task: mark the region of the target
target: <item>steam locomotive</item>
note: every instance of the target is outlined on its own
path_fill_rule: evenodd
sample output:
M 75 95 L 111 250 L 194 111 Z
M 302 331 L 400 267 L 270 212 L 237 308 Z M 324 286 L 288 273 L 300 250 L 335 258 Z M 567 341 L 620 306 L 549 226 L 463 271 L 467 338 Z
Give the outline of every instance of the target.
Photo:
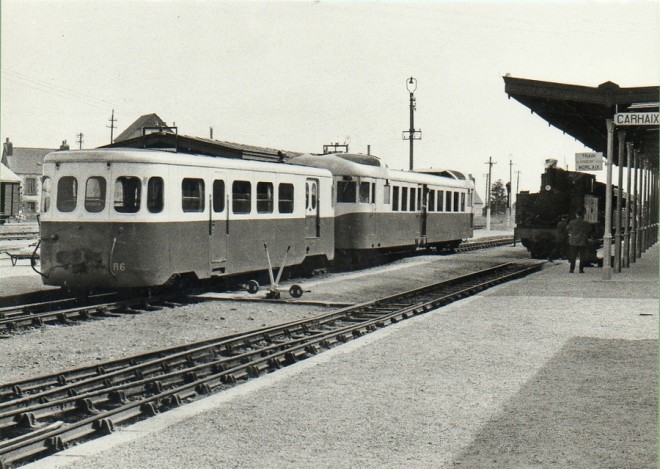
M 521 192 L 517 196 L 514 236 L 527 248 L 533 258 L 548 258 L 558 243 L 556 226 L 563 215 L 567 215 L 569 221 L 574 219 L 578 210 L 582 209 L 585 221 L 592 223 L 592 232 L 588 249 L 592 261 L 597 261 L 596 252 L 602 245 L 604 231 L 606 184 L 596 181 L 595 175 L 581 172 L 563 170 L 550 163 L 541 177 L 541 186 L 538 193 Z M 616 201 L 617 189 L 613 189 L 613 200 Z

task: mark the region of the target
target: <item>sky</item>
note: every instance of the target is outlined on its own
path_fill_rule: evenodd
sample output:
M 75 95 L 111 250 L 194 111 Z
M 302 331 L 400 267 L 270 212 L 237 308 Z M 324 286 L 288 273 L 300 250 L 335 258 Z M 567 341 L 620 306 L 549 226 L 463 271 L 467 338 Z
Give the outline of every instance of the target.
M 575 152 L 592 151 L 505 95 L 503 76 L 595 87 L 610 80 L 624 87 L 660 85 L 660 3 L 654 0 L 602 1 L 361 1 L 310 1 L 94 0 L 0 0 L 0 137 L 19 147 L 57 148 L 64 139 L 74 148 L 92 148 L 110 143 L 110 119 L 114 110 L 116 136 L 143 114 L 155 113 L 182 134 L 209 138 L 211 126 L 214 139 L 293 151 L 320 153 L 324 144 L 347 143 L 351 152 L 375 154 L 391 168 L 408 169 L 410 144 L 401 135 L 410 125 L 409 96 L 405 81 L 412 76 L 417 80 L 415 126 L 423 137 L 414 143 L 414 168 L 449 168 L 472 174 L 483 199 L 489 157 L 493 160 L 492 181 L 512 179 L 513 190 L 538 191 L 546 158 L 558 159 L 559 165 L 574 170 Z M 605 171 L 596 172 L 597 178 L 604 181 Z

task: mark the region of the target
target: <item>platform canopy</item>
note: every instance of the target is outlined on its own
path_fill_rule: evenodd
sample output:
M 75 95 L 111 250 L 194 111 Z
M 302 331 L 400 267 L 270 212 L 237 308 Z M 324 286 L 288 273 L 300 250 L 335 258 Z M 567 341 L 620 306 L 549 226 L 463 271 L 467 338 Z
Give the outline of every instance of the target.
M 503 77 L 507 95 L 519 102 L 553 126 L 574 138 L 595 152 L 607 153 L 607 119 L 613 119 L 616 113 L 635 112 L 658 112 L 658 105 L 660 98 L 660 87 L 656 86 L 625 88 L 608 81 L 596 87 L 582 86 L 517 78 L 508 75 Z M 644 155 L 654 170 L 658 170 L 658 126 L 639 125 L 617 127 L 615 131 L 615 140 L 618 128 L 626 131 L 625 142 L 631 142 Z M 618 165 L 618 151 L 615 143 L 613 155 L 613 163 Z

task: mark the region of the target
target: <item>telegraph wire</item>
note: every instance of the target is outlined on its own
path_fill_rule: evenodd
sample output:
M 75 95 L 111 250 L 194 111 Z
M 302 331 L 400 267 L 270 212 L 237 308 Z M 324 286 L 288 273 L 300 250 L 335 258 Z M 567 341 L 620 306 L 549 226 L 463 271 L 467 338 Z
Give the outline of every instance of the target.
M 114 105 L 107 101 L 77 92 L 33 78 L 25 76 L 20 73 L 3 69 L 0 73 L 7 79 L 42 92 L 61 97 L 66 99 L 75 100 L 91 106 L 106 109 Z

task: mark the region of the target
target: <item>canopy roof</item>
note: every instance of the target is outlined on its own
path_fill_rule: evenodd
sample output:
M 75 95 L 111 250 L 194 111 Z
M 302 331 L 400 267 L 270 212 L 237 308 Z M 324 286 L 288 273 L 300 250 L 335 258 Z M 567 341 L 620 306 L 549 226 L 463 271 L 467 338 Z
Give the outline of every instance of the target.
M 656 86 L 625 88 L 608 81 L 596 87 L 591 87 L 515 78 L 507 75 L 503 77 L 507 95 L 524 105 L 549 123 L 596 152 L 607 153 L 607 119 L 613 119 L 616 112 L 640 112 L 657 111 L 660 94 L 660 87 Z M 640 150 L 654 169 L 658 169 L 658 126 L 627 126 L 619 128 L 626 131 L 625 142 L 634 142 L 634 147 Z M 618 144 L 614 143 L 613 162 L 618 165 Z

